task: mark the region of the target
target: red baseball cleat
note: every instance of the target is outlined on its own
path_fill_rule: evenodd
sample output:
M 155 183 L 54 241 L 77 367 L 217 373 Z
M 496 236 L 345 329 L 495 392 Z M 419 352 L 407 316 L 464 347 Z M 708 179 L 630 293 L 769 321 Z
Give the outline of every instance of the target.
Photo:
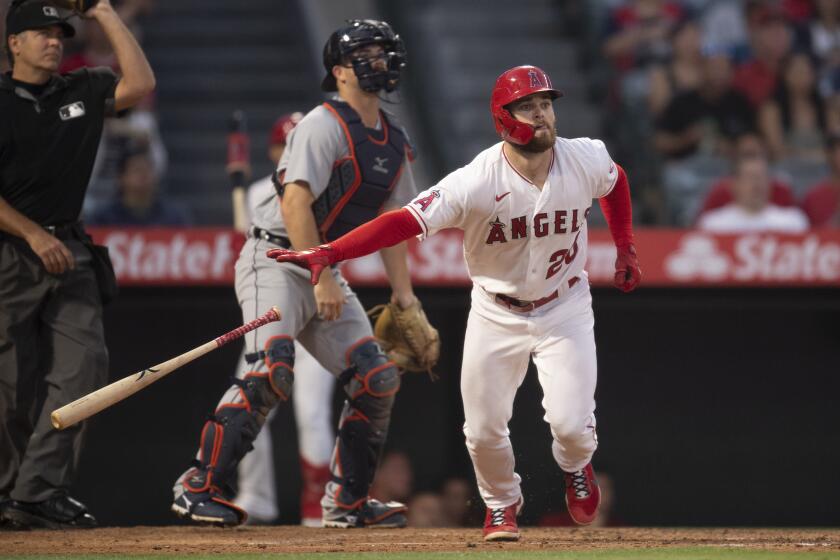
M 592 523 L 597 516 L 600 500 L 600 490 L 590 462 L 583 469 L 573 473 L 564 473 L 566 488 L 566 503 L 570 516 L 574 522 L 580 525 L 587 525 Z
M 518 502 L 506 507 L 493 509 L 487 508 L 486 513 L 483 534 L 485 541 L 519 541 L 520 535 L 516 518 L 521 512 L 524 502 L 521 496 Z

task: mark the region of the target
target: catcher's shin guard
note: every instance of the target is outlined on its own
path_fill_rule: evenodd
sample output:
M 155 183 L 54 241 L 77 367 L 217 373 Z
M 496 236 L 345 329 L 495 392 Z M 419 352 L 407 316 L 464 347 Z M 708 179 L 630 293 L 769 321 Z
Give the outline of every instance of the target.
M 333 482 L 329 484 L 327 501 L 342 509 L 356 509 L 366 502 L 369 490 L 386 437 L 393 403 L 400 384 L 399 370 L 388 359 L 373 338 L 367 338 L 360 341 L 347 351 L 347 360 L 350 366 L 341 376 L 348 398 L 343 410 L 338 430 L 337 443 L 331 463 Z
M 242 457 L 253 448 L 253 442 L 270 410 L 280 401 L 285 401 L 291 393 L 293 378 L 294 348 L 293 341 L 288 337 L 274 337 L 268 341 L 264 355 L 267 371 L 252 371 L 240 379 L 235 379 L 219 406 L 203 428 L 196 466 L 179 479 L 182 488 L 180 492 L 176 484 L 176 499 L 172 508 L 177 514 L 201 522 L 225 525 L 236 525 L 245 521 L 244 512 L 229 502 L 231 480 Z

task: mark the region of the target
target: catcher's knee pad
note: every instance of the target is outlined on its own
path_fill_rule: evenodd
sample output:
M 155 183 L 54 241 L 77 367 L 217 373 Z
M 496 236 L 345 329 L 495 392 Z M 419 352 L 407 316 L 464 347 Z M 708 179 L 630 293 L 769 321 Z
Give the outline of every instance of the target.
M 389 416 L 395 396 L 400 386 L 400 379 L 399 370 L 388 358 L 374 339 L 368 338 L 361 341 L 352 347 L 347 354 L 347 358 L 352 376 L 345 385 L 345 389 L 348 395 L 359 410 L 369 416 L 379 417 L 383 415 Z
M 272 388 L 282 401 L 286 401 L 291 395 L 293 380 L 293 370 L 295 358 L 294 340 L 288 336 L 274 336 L 267 341 L 265 349 L 265 363 L 268 368 L 268 380 Z

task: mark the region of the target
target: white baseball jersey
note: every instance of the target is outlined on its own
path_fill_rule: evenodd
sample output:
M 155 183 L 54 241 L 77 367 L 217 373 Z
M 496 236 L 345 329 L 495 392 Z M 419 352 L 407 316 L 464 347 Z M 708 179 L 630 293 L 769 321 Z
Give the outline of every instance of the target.
M 406 206 L 421 225 L 423 238 L 445 228 L 458 228 L 464 231 L 464 254 L 470 276 L 475 284 L 490 293 L 507 295 L 522 300 L 539 300 L 583 273 L 586 260 L 587 240 L 586 218 L 594 198 L 606 197 L 617 181 L 617 171 L 602 141 L 587 138 L 569 139 L 557 138 L 553 151 L 553 161 L 545 184 L 541 190 L 522 176 L 507 159 L 501 142 L 480 153 L 472 162 L 448 175 L 436 185 L 422 193 Z

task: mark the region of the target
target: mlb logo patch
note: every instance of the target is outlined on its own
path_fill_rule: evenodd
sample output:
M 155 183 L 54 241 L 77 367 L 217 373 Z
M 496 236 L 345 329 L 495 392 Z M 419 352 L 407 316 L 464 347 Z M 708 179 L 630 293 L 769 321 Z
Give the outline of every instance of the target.
M 43 12 L 45 16 L 59 18 L 60 16 L 58 11 L 55 7 L 49 6 L 44 6 L 43 8 Z
M 85 115 L 85 108 L 83 102 L 79 101 L 62 107 L 59 109 L 59 113 L 61 120 L 66 121 L 80 117 Z

